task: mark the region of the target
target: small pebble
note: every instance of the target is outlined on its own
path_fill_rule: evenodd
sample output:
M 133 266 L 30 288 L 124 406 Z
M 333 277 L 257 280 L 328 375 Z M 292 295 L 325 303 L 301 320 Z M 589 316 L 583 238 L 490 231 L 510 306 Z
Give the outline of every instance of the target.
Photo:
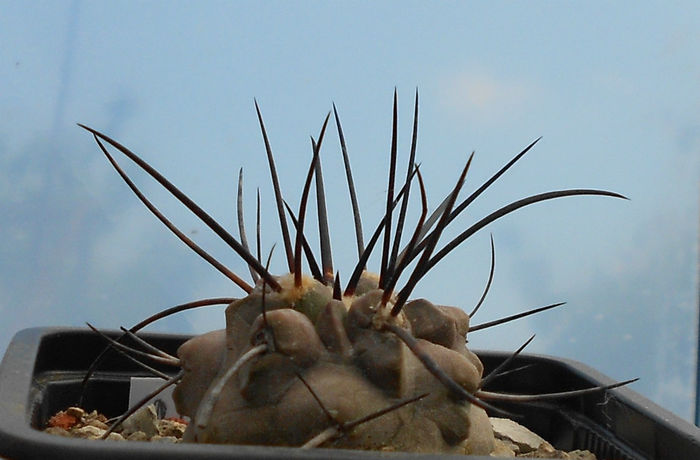
M 150 406 L 143 407 L 127 418 L 122 424 L 122 432 L 127 436 L 132 433 L 140 431 L 144 432 L 147 438 L 149 438 L 159 433 L 157 423 L 157 414 L 154 405 L 148 405 Z
M 49 427 L 59 427 L 63 429 L 68 430 L 74 426 L 80 421 L 72 415 L 70 415 L 63 411 L 60 411 L 49 419 L 48 424 Z
M 158 431 L 160 436 L 182 438 L 183 435 L 187 426 L 186 424 L 177 421 L 165 419 L 158 422 Z
M 575 460 L 596 460 L 596 456 L 591 452 L 587 450 L 575 450 L 571 452 L 569 452 L 569 455 L 570 459 Z
M 50 434 L 55 435 L 70 437 L 71 433 L 67 430 L 63 428 L 56 426 L 50 426 L 44 430 L 45 432 Z
M 106 431 L 109 427 L 106 423 L 103 422 L 96 418 L 86 422 L 85 426 L 93 426 L 102 429 Z
M 90 426 L 85 426 L 71 430 L 71 435 L 74 437 L 90 439 L 97 439 L 101 437 L 106 431 L 96 427 Z
M 492 457 L 497 457 L 512 458 L 516 456 L 515 448 L 518 448 L 513 444 L 499 439 L 495 439 L 494 445 L 494 449 L 490 455 Z
M 69 408 L 65 410 L 65 414 L 75 417 L 77 420 L 81 420 L 85 414 L 84 410 L 78 407 L 69 407 Z
M 142 431 L 136 431 L 127 436 L 126 440 L 129 441 L 148 441 L 149 437 Z
M 152 442 L 171 443 L 175 443 L 180 442 L 178 438 L 174 436 L 165 436 L 155 435 L 149 440 Z
M 553 450 L 552 446 L 539 436 L 525 427 L 517 423 L 512 420 L 503 418 L 491 417 L 490 420 L 491 421 L 495 437 L 504 441 L 514 450 L 516 454 L 522 454 L 541 449 L 547 449 L 547 446 Z M 544 443 L 546 446 L 542 447 Z

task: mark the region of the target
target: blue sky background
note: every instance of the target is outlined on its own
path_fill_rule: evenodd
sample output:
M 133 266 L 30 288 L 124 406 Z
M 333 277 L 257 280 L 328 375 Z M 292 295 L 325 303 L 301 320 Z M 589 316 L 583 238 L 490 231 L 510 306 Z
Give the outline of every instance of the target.
M 698 293 L 698 181 L 700 169 L 700 11 L 694 2 L 307 2 L 209 2 L 197 7 L 188 2 L 0 2 L 0 12 L 0 352 L 19 329 L 44 325 L 82 326 L 86 320 L 106 329 L 131 324 L 162 308 L 203 297 L 240 296 L 242 292 L 182 245 L 139 203 L 108 164 L 90 136 L 74 124 L 79 121 L 107 133 L 138 152 L 226 226 L 234 229 L 237 170 L 244 167 L 247 217 L 253 224 L 255 188 L 262 189 L 264 251 L 280 240 L 253 98 L 259 101 L 277 159 L 284 194 L 295 208 L 310 157 L 309 135 L 316 135 L 333 101 L 338 106 L 349 147 L 367 236 L 381 217 L 387 177 L 392 91 L 399 90 L 400 174 L 404 174 L 409 142 L 414 90 L 421 91 L 418 155 L 433 208 L 453 185 L 470 151 L 477 152 L 463 194 L 469 193 L 536 137 L 544 139 L 455 222 L 449 237 L 498 207 L 527 195 L 555 189 L 585 187 L 611 189 L 632 198 L 628 201 L 597 197 L 568 198 L 523 209 L 481 231 L 442 262 L 414 289 L 414 295 L 471 310 L 489 274 L 489 231 L 496 241 L 496 276 L 492 290 L 475 323 L 558 301 L 568 301 L 567 308 L 469 336 L 472 347 L 511 350 L 536 333 L 529 350 L 580 360 L 617 379 L 642 378 L 631 387 L 689 420 L 692 414 Z M 337 269 L 346 280 L 356 258 L 346 188 L 335 128 L 331 128 L 322 152 Z M 139 185 L 186 232 L 242 276 L 248 272 L 238 258 L 147 177 L 122 160 Z M 155 330 L 197 333 L 224 327 L 222 308 L 164 320 Z M 284 268 L 279 245 L 271 267 L 277 273 Z M 419 211 L 416 194 L 409 223 L 415 222 Z

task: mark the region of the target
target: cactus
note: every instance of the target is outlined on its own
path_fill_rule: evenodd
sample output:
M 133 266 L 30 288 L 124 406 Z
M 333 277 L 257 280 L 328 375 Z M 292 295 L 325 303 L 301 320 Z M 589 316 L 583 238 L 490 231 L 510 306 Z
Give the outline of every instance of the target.
M 392 329 L 410 330 L 416 339 L 417 350 L 439 365 L 447 376 L 468 392 L 477 391 L 483 368 L 477 356 L 466 348 L 465 339 L 469 318 L 460 308 L 436 306 L 424 300 L 409 301 L 395 317 L 391 315 L 391 302 L 382 305 L 383 290 L 379 289 L 376 276 L 365 274 L 367 290 L 334 300 L 331 288 L 316 280 L 304 277 L 300 288 L 294 287 L 291 274 L 278 279 L 283 290 L 275 292 L 261 283 L 245 298 L 232 303 L 226 310 L 227 329 L 195 337 L 180 347 L 178 354 L 185 372 L 174 393 L 177 409 L 192 419 L 185 441 L 302 446 L 330 427 L 328 445 L 337 447 L 435 452 L 489 453 L 492 449 L 493 435 L 485 411 L 449 389 L 436 379 Z M 347 425 L 368 415 L 418 397 L 419 399 L 348 430 Z M 226 372 L 241 361 L 241 357 L 257 349 L 261 353 L 238 368 L 237 376 Z M 219 363 L 206 363 L 213 356 L 218 356 Z M 215 395 L 217 384 L 225 386 Z
M 466 345 L 467 333 L 496 323 L 470 327 L 470 321 L 490 287 L 493 271 L 493 239 L 491 276 L 479 304 L 468 314 L 456 307 L 437 305 L 425 299 L 408 300 L 415 286 L 432 267 L 474 233 L 504 215 L 531 204 L 564 196 L 595 195 L 625 198 L 617 193 L 587 189 L 563 190 L 531 196 L 504 207 L 483 218 L 436 251 L 441 234 L 452 220 L 539 141 L 534 141 L 459 205 L 457 199 L 472 161 L 470 156 L 453 190 L 429 217 L 423 177 L 415 163 L 418 103 L 416 92 L 412 146 L 405 181 L 395 196 L 397 148 L 397 100 L 395 92 L 390 172 L 385 214 L 366 246 L 342 129 L 335 106 L 333 111 L 345 164 L 355 220 L 359 260 L 344 290 L 333 268 L 319 155 L 330 114 L 326 118 L 317 140 L 312 138 L 313 157 L 307 175 L 297 216 L 287 206 L 287 218 L 272 154 L 257 101 L 256 108 L 269 162 L 289 273 L 274 277 L 247 245 L 241 208 L 242 186 L 239 178 L 239 242 L 204 211 L 132 151 L 101 133 L 85 126 L 114 167 L 141 200 L 177 236 L 247 293 L 242 299 L 205 300 L 166 311 L 140 323 L 124 334 L 131 335 L 152 321 L 170 313 L 207 304 L 226 302 L 226 328 L 197 336 L 180 346 L 177 357 L 162 358 L 183 369 L 164 385 L 176 384 L 174 398 L 178 411 L 191 419 L 183 440 L 193 442 L 295 446 L 477 454 L 490 454 L 495 440 L 487 412 L 504 414 L 487 400 L 520 400 L 565 396 L 590 391 L 600 391 L 627 383 L 548 395 L 513 396 L 495 394 L 482 389 L 496 373 L 484 377 L 481 361 Z M 250 285 L 222 265 L 171 224 L 130 181 L 106 148 L 105 142 L 120 151 L 157 180 L 235 250 L 249 265 L 254 284 Z M 321 246 L 320 267 L 304 236 L 304 221 L 308 196 L 315 178 Z M 400 248 L 411 186 L 417 179 L 423 209 L 408 244 Z M 383 235 L 381 265 L 378 275 L 365 270 L 366 261 Z M 502 322 L 561 305 L 554 304 L 497 321 Z M 415 261 L 404 287 L 396 287 L 402 274 Z M 306 258 L 311 274 L 302 273 L 302 256 Z M 288 225 L 290 220 L 296 234 L 293 244 Z M 400 204 L 395 228 L 391 224 Z

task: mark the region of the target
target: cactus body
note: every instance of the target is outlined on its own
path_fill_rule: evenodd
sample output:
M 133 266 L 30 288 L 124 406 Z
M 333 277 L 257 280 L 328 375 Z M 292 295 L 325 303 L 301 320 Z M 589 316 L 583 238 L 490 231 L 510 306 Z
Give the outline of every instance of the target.
M 362 276 L 362 289 L 341 301 L 332 299 L 330 288 L 311 278 L 304 278 L 301 288 L 294 287 L 290 275 L 277 278 L 283 289 L 275 293 L 260 282 L 248 296 L 229 305 L 226 311 L 226 329 L 196 337 L 182 345 L 178 352 L 185 373 L 174 394 L 178 411 L 192 419 L 184 440 L 200 442 L 300 446 L 328 428 L 339 427 L 338 434 L 324 446 L 405 451 L 489 454 L 493 447 L 493 435 L 490 423 L 483 409 L 451 397 L 446 389 L 425 367 L 403 342 L 384 327 L 388 321 L 412 332 L 422 349 L 468 392 L 476 391 L 483 369 L 480 361 L 465 345 L 469 316 L 458 308 L 434 305 L 423 299 L 408 302 L 398 316 L 389 315 L 393 302 L 381 305 L 383 290 L 377 289 L 376 276 L 366 273 Z M 206 392 L 245 352 L 259 344 L 267 344 L 268 350 L 242 367 L 238 373 L 227 381 L 204 427 L 197 418 L 197 408 L 211 395 Z M 424 398 L 344 431 L 344 425 L 387 408 L 398 401 L 424 394 Z

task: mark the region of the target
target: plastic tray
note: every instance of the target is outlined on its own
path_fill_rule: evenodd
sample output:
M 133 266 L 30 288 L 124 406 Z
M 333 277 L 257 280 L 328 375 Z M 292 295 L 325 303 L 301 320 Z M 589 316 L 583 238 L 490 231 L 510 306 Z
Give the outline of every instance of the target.
M 9 458 L 134 459 L 239 459 L 246 458 L 269 459 L 326 458 L 343 459 L 402 458 L 409 459 L 448 458 L 475 459 L 492 457 L 457 456 L 319 449 L 308 450 L 259 446 L 235 446 L 96 441 L 58 437 L 38 431 L 54 413 L 78 402 L 84 372 L 105 344 L 103 339 L 89 330 L 48 328 L 35 328 L 21 331 L 14 337 L 0 366 L 0 455 Z M 700 430 L 629 389 L 622 388 L 605 393 L 561 400 L 555 403 L 505 404 L 499 406 L 523 417 L 519 421 L 562 450 L 587 449 L 595 453 L 599 459 L 657 459 L 661 460 L 700 459 Z M 512 367 L 533 365 L 517 373 L 500 377 L 490 385 L 489 390 L 519 393 L 551 392 L 582 388 L 613 381 L 589 367 L 573 361 L 538 355 L 520 355 Z M 111 352 L 88 386 L 82 406 L 88 410 L 96 409 L 108 416 L 116 416 L 127 409 L 130 376 L 146 374 L 131 362 Z M 172 354 L 188 335 L 143 334 L 146 339 Z M 507 353 L 482 351 L 478 353 L 488 371 L 507 357 Z

